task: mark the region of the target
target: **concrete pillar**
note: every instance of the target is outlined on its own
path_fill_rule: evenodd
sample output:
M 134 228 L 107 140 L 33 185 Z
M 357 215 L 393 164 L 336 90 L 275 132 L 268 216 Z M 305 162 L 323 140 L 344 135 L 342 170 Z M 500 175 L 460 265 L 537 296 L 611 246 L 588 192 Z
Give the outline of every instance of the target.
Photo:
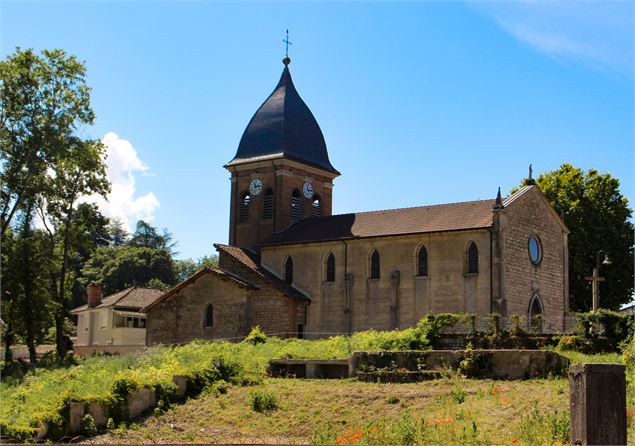
M 625 366 L 618 364 L 575 364 L 569 368 L 570 406 L 571 430 L 570 436 L 571 445 L 626 445 L 626 395 Z

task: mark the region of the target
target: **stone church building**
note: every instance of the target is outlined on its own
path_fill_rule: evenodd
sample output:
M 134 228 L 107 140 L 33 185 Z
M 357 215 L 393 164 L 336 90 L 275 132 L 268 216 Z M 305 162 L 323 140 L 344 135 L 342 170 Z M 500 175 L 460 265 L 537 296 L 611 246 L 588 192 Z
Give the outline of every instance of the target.
M 525 186 L 506 199 L 499 194 L 493 199 L 399 209 L 332 215 L 333 180 L 340 174 L 330 162 L 323 134 L 313 115 L 294 87 L 288 66 L 291 61 L 285 57 L 283 73 L 277 86 L 251 119 L 239 143 L 237 153 L 225 167 L 232 174 L 229 245 L 215 244 L 219 257 L 219 268 L 204 268 L 147 306 L 147 343 L 181 343 L 196 339 L 241 339 L 256 324 L 270 335 L 316 337 L 369 329 L 384 330 L 413 326 L 427 312 L 469 312 L 484 315 L 495 312 L 505 316 L 543 317 L 545 331 L 563 330 L 568 310 L 568 229 L 530 176 Z

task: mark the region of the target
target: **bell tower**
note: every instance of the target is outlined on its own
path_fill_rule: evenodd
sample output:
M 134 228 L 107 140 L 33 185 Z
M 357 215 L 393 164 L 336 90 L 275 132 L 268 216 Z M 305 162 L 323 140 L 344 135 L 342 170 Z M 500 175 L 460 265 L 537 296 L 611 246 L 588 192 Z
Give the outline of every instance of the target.
M 255 249 L 275 233 L 279 233 L 303 219 L 331 215 L 333 179 L 340 174 L 331 164 L 322 132 L 313 115 L 294 87 L 289 70 L 290 59 L 286 56 L 283 61 L 285 66 L 278 84 L 271 94 L 255 113 L 243 134 L 235 157 L 224 167 L 231 172 L 231 196 L 229 245 Z

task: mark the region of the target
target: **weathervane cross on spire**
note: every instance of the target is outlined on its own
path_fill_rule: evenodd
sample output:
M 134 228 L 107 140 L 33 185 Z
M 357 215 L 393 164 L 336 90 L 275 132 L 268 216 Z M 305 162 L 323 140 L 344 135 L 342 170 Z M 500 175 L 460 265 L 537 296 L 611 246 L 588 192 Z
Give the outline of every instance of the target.
M 289 32 L 287 28 L 286 33 L 286 38 L 282 40 L 285 44 L 286 45 L 285 50 L 285 58 L 288 58 L 288 49 L 289 45 L 292 45 L 292 42 L 289 41 Z

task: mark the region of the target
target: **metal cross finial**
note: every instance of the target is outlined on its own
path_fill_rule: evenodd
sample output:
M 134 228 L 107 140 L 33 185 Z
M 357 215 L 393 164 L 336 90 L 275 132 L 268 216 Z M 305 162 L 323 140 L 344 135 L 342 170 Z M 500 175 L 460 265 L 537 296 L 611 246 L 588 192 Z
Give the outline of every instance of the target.
M 286 38 L 282 41 L 286 44 L 285 53 L 285 57 L 288 58 L 288 49 L 289 45 L 292 45 L 292 42 L 289 41 L 289 32 L 287 28 L 286 33 Z

